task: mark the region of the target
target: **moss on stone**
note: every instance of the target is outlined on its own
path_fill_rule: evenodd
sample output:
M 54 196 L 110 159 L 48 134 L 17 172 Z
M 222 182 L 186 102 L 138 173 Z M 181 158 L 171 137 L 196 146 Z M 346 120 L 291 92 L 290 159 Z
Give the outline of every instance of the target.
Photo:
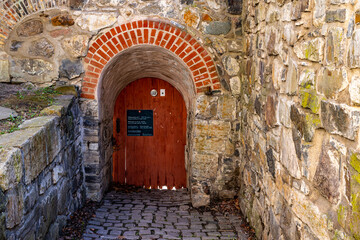
M 355 174 L 353 177 L 354 181 L 355 179 L 360 185 L 360 174 Z
M 306 88 L 302 88 L 300 89 L 301 101 L 301 105 L 302 107 L 311 109 L 312 112 L 317 114 L 319 111 L 320 106 L 320 102 L 316 92 L 315 90 L 310 88 L 308 84 Z
M 350 158 L 350 164 L 356 171 L 360 173 L 360 161 L 356 153 L 353 153 Z
M 342 227 L 344 227 L 343 225 L 345 218 L 345 208 L 344 206 L 340 204 L 338 209 L 337 212 L 337 219 L 339 223 Z
M 352 210 L 352 211 L 356 213 L 360 213 L 360 194 L 352 194 L 351 198 Z
M 305 50 L 305 58 L 308 59 L 316 52 L 316 50 L 315 46 L 311 43 L 309 43 Z
M 321 119 L 316 115 L 310 114 L 306 114 L 305 118 L 307 125 L 312 125 L 316 127 L 316 128 L 320 126 L 321 124 Z

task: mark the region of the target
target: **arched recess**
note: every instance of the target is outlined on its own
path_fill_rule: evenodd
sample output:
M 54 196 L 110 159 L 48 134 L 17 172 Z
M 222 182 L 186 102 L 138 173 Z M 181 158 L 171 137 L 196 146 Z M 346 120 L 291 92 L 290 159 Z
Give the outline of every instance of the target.
M 220 84 L 214 63 L 210 55 L 191 35 L 168 23 L 158 20 L 138 20 L 112 28 L 98 37 L 90 46 L 88 54 L 85 59 L 86 69 L 82 87 L 82 97 L 96 100 L 98 106 L 99 136 L 99 166 L 97 171 L 101 173 L 99 177 L 92 176 L 87 179 L 97 178 L 96 183 L 89 188 L 96 195 L 95 199 L 100 199 L 99 192 L 103 192 L 109 181 L 111 175 L 112 157 L 111 137 L 112 133 L 112 121 L 115 101 L 122 89 L 131 82 L 144 77 L 152 77 L 162 79 L 168 82 L 178 89 L 184 98 L 188 112 L 187 143 L 185 160 L 188 171 L 191 166 L 191 156 L 195 100 L 198 93 L 220 89 Z M 88 187 L 93 184 L 87 183 Z M 85 166 L 87 160 L 85 156 Z
M 214 63 L 212 59 L 205 49 L 188 33 L 168 23 L 157 20 L 138 20 L 115 27 L 104 33 L 95 40 L 90 46 L 88 56 L 84 59 L 87 66 L 82 88 L 82 98 L 95 99 L 99 80 L 104 68 L 111 59 L 119 53 L 129 48 L 140 45 L 158 46 L 171 52 L 181 59 L 191 72 L 193 81 L 197 92 L 201 92 L 205 91 L 210 87 L 213 89 L 220 89 L 220 84 Z

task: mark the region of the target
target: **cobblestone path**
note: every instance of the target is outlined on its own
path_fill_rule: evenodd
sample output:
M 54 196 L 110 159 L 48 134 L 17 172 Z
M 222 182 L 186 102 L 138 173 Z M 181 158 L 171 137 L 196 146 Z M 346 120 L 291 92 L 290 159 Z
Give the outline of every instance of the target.
M 219 213 L 202 211 L 191 207 L 190 198 L 189 193 L 185 190 L 170 191 L 168 190 L 152 190 L 138 189 L 140 190 L 129 192 L 110 192 L 105 196 L 103 205 L 96 212 L 96 216 L 89 221 L 83 236 L 83 240 L 104 239 L 186 239 L 190 240 L 205 239 L 248 239 L 247 235 L 241 228 L 242 219 L 238 216 L 233 215 L 225 216 Z

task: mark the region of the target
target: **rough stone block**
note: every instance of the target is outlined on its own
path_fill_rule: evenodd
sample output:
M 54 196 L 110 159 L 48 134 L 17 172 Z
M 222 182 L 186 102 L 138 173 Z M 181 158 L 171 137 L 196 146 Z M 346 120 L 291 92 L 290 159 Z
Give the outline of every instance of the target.
M 230 133 L 231 127 L 230 123 L 221 121 L 214 120 L 208 121 L 200 120 L 196 120 L 195 123 L 194 150 L 198 152 L 205 152 L 214 153 L 221 152 L 225 149 L 225 145 Z
M 315 129 L 319 128 L 321 126 L 321 122 L 319 117 L 317 116 L 319 115 L 311 114 L 307 114 L 303 112 L 300 108 L 298 108 L 294 105 L 292 105 L 291 108 L 290 113 L 290 117 L 296 128 L 304 138 L 305 142 L 311 142 L 313 139 L 315 133 Z
M 0 82 L 10 82 L 9 63 L 9 61 L 7 60 L 0 60 Z
M 46 143 L 47 158 L 47 162 L 48 164 L 52 162 L 56 157 L 59 153 L 62 148 L 61 138 L 59 129 L 57 123 L 58 122 L 54 120 L 47 123 L 44 130 L 45 131 Z
M 56 211 L 58 210 L 57 203 L 58 205 L 57 191 L 58 190 L 54 189 L 41 201 L 40 205 L 41 207 L 41 218 L 42 222 L 38 231 L 38 235 L 45 237 L 51 224 L 54 222 L 57 217 L 58 212 Z
M 23 188 L 20 184 L 15 188 L 11 188 L 7 193 L 7 208 L 6 213 L 7 211 L 6 224 L 7 229 L 11 229 L 18 225 L 21 221 L 23 217 Z
M 301 72 L 299 80 L 299 84 L 301 87 L 308 88 L 312 86 L 314 86 L 316 77 L 316 73 L 314 69 L 306 69 Z
M 203 119 L 209 119 L 213 118 L 217 116 L 218 101 L 218 97 L 217 96 L 213 96 L 201 95 L 197 98 L 196 103 L 196 118 Z
M 12 133 L 4 135 L 0 137 L 0 145 L 6 147 L 17 147 L 22 149 L 24 157 L 25 169 L 25 179 L 26 183 L 30 183 L 46 166 L 47 161 L 46 146 L 45 137 L 45 133 L 44 129 L 39 127 L 20 130 Z
M 340 22 L 345 22 L 346 18 L 346 9 L 337 9 L 335 10 L 327 10 L 326 13 L 325 20 L 327 23 Z
M 67 36 L 71 34 L 72 32 L 72 30 L 70 29 L 57 29 L 55 30 L 54 30 L 50 32 L 49 33 L 52 38 L 57 38 Z
M 28 189 L 26 193 L 25 192 L 24 203 L 24 209 L 25 213 L 27 213 L 33 210 L 33 208 L 38 199 L 39 195 L 38 190 L 38 185 L 36 182 L 32 184 L 32 186 L 27 187 Z
M 52 63 L 41 59 L 12 59 L 10 62 L 10 75 L 14 78 L 13 81 L 14 82 L 28 81 L 28 77 L 32 77 L 31 80 L 32 82 L 39 83 L 49 82 L 58 76 L 57 71 L 54 71 L 54 67 Z
M 314 3 L 314 15 L 313 13 L 314 19 L 314 25 L 317 26 L 318 26 L 323 23 L 325 17 L 326 11 L 326 0 L 315 0 Z
M 86 35 L 76 35 L 62 40 L 62 46 L 63 48 L 71 57 L 76 58 L 84 56 L 86 56 L 88 47 L 89 37 Z
M 358 105 L 360 104 L 360 77 L 358 76 L 353 76 L 350 84 L 349 87 L 350 98 L 352 102 Z
M 321 121 L 323 126 L 329 133 L 336 134 L 342 136 L 351 140 L 355 140 L 358 133 L 360 122 L 360 111 L 358 108 L 350 107 L 344 104 L 339 104 L 328 101 L 322 100 L 321 103 Z
M 294 95 L 297 93 L 298 89 L 298 67 L 295 61 L 291 59 L 289 62 L 289 67 L 287 72 L 286 81 L 286 93 L 289 95 Z
M 140 9 L 139 10 L 140 14 L 145 15 L 154 15 L 159 13 L 162 9 L 158 2 L 155 2 L 151 3 Z
M 58 197 L 58 213 L 62 215 L 66 215 L 68 213 L 69 209 L 69 205 L 71 193 L 70 191 L 71 186 L 70 182 L 66 179 L 67 180 L 61 181 L 58 184 L 58 194 L 57 199 Z
M 45 38 L 41 38 L 41 39 L 31 42 L 28 53 L 32 56 L 37 56 L 49 58 L 53 56 L 55 52 L 55 50 L 54 46 L 50 41 Z
M 114 24 L 117 20 L 117 14 L 113 13 L 105 13 L 101 12 L 103 13 L 84 13 L 79 16 L 76 20 L 77 25 L 83 29 L 84 30 L 93 31 L 97 31 L 103 28 L 108 27 Z M 78 1 L 83 1 L 81 0 L 75 0 Z
M 234 95 L 239 95 L 241 92 L 241 85 L 240 78 L 238 77 L 234 77 L 230 78 L 230 86 L 231 90 Z
M 340 195 L 339 189 L 340 185 L 340 179 L 339 173 L 340 165 L 339 167 L 340 161 L 340 156 L 339 152 L 330 145 L 325 143 L 323 145 L 319 163 L 316 170 L 313 181 L 315 187 L 319 190 L 321 194 L 325 196 L 331 203 L 335 204 L 339 201 Z
M 360 66 L 360 29 L 358 29 L 354 31 L 354 32 L 350 43 L 348 55 L 348 59 L 349 67 L 352 68 L 359 68 Z
M 322 94 L 326 96 L 328 98 L 334 98 L 336 94 L 342 91 L 348 86 L 348 82 L 346 69 L 342 68 L 331 69 L 329 68 L 322 68 L 318 76 L 317 83 L 317 91 Z
M 339 28 L 330 28 L 328 31 L 328 35 L 326 39 L 326 46 L 325 57 L 327 64 L 335 64 L 336 66 L 340 66 L 344 64 L 345 47 L 344 40 L 345 36 L 343 28 L 337 27 Z
M 286 100 L 287 99 L 281 98 L 279 102 L 278 111 L 279 111 L 278 116 L 279 116 L 279 120 L 281 123 L 283 125 L 288 128 L 292 127 L 291 126 L 291 122 L 290 115 L 291 106 L 295 103 L 294 102 Z
M 37 19 L 33 19 L 22 23 L 18 26 L 16 31 L 19 37 L 29 37 L 37 35 L 42 33 L 44 29 L 44 27 L 42 21 Z
M 230 22 L 212 21 L 214 22 L 210 22 L 205 28 L 205 32 L 206 34 L 215 35 L 224 35 L 230 32 L 231 28 L 231 24 Z
M 89 143 L 88 145 L 88 149 L 91 151 L 98 151 L 99 147 L 99 144 L 97 143 Z
M 211 180 L 215 180 L 217 174 L 218 166 L 218 155 L 214 154 L 200 154 L 196 153 L 193 155 L 192 166 L 192 175 L 196 180 L 200 181 L 208 179 Z
M 36 135 L 31 136 L 29 154 L 24 156 L 25 170 L 25 183 L 29 183 L 38 176 L 41 171 L 47 166 L 47 162 L 46 141 L 47 139 L 46 132 L 43 128 L 39 131 L 35 134 Z
M 322 61 L 323 57 L 324 41 L 322 38 L 316 38 L 316 39 L 305 42 L 300 42 L 294 45 L 294 51 L 299 59 L 306 59 L 314 62 L 318 62 Z
M 317 114 L 318 112 L 319 114 L 320 104 L 320 99 L 317 95 L 317 94 L 316 90 L 312 89 L 301 88 L 300 90 L 301 104 L 302 107 L 305 108 L 311 109 L 312 112 Z
M 283 165 L 289 172 L 290 175 L 295 178 L 300 179 L 301 177 L 301 173 L 297 155 L 291 129 L 282 128 L 281 136 L 280 139 L 280 143 L 282 147 L 280 150 L 280 161 Z
M 57 105 L 51 105 L 51 106 L 44 108 L 40 113 L 40 115 L 45 116 L 57 116 L 61 117 L 64 112 L 65 108 L 63 106 Z
M 64 13 L 66 14 L 61 14 L 53 17 L 51 18 L 51 22 L 53 26 L 63 26 L 63 27 L 67 26 L 71 26 L 75 23 L 71 15 Z
M 69 79 L 73 79 L 80 76 L 84 71 L 83 67 L 82 62 L 81 60 L 77 60 L 73 61 L 68 59 L 66 59 L 62 61 L 59 69 L 59 73 L 60 77 L 68 78 Z
M 31 119 L 27 120 L 20 125 L 19 126 L 20 129 L 37 128 L 42 127 L 49 124 L 49 123 L 53 121 L 56 117 L 52 116 L 46 116 L 42 117 L 38 117 Z
M 278 125 L 279 124 L 278 119 L 278 117 L 277 112 L 278 114 L 277 105 L 278 107 L 277 100 L 272 96 L 267 96 L 267 99 L 265 105 L 265 119 L 267 126 L 272 127 L 274 127 Z
M 238 61 L 233 57 L 229 56 L 225 56 L 222 60 L 225 70 L 230 76 L 234 76 L 238 74 L 240 70 L 240 67 Z
M 81 10 L 81 9 L 85 3 L 87 1 L 85 0 L 70 0 L 69 2 L 68 0 L 69 6 L 70 8 L 76 10 Z
M 304 221 L 315 234 L 319 239 L 329 239 L 329 236 L 327 232 L 327 219 L 326 215 L 322 213 L 318 207 L 304 195 L 296 191 L 292 191 L 292 195 L 291 199 L 293 212 L 303 221 Z
M 66 174 L 64 170 L 63 166 L 58 165 L 55 167 L 54 168 L 52 172 L 52 180 L 55 185 L 61 178 L 63 176 Z
M 228 40 L 227 43 L 228 48 L 229 52 L 237 52 L 235 53 L 243 52 L 243 50 L 244 40 L 240 38 L 239 40 Z
M 283 66 L 282 62 L 277 59 L 276 58 L 273 62 L 272 67 L 272 79 L 274 88 L 278 90 L 282 81 L 282 74 L 284 66 Z
M 183 20 L 185 21 L 186 25 L 195 29 L 197 28 L 200 22 L 200 18 L 199 14 L 196 10 L 189 8 L 191 9 L 186 9 L 183 14 Z
M 40 195 L 44 194 L 49 187 L 51 186 L 52 182 L 51 176 L 51 172 L 48 172 L 44 177 L 40 178 L 39 178 L 40 183 L 39 190 Z
M 236 116 L 236 99 L 230 95 L 223 95 L 219 97 L 218 112 L 218 118 L 224 120 L 234 120 Z
M 228 9 L 228 13 L 236 15 L 241 15 L 242 13 L 242 4 L 243 0 L 228 0 L 226 1 L 227 3 Z
M 288 44 L 291 46 L 293 46 L 297 39 L 296 40 L 296 35 L 293 24 L 289 23 L 289 24 L 284 25 L 284 29 L 283 32 L 284 36 L 283 36 Z
M 269 28 L 269 29 L 265 34 L 265 39 L 266 45 L 268 52 L 269 55 L 278 55 L 279 53 L 278 48 L 278 44 L 280 36 L 280 35 L 277 30 L 278 29 L 273 28 Z
M 4 148 L 0 147 L 0 186 L 3 191 L 5 191 L 9 189 L 9 188 L 13 188 L 20 182 L 23 175 L 22 166 L 22 157 L 20 149 L 16 148 Z
M 273 154 L 273 150 L 270 148 L 266 153 L 268 168 L 272 176 L 275 178 L 275 162 L 276 160 Z
M 193 208 L 194 207 L 199 207 L 206 206 L 210 204 L 210 197 L 209 193 L 205 193 L 204 190 L 204 186 L 198 185 L 191 187 L 191 195 L 193 196 L 191 199 Z M 206 183 L 203 183 L 203 185 L 206 185 Z
M 291 15 L 293 3 L 291 2 L 287 3 L 282 7 L 281 17 L 281 20 L 284 22 L 290 22 L 291 20 Z

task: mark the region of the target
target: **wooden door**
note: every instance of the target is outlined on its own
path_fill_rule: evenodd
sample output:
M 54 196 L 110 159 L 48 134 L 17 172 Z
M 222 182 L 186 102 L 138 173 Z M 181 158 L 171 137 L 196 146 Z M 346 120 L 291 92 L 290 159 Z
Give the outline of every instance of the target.
M 168 83 L 162 80 L 153 78 L 143 78 L 130 83 L 119 95 L 116 101 L 113 120 L 114 128 L 114 137 L 115 143 L 113 157 L 113 181 L 118 183 L 155 188 L 167 186 L 168 189 L 186 187 L 185 153 L 186 137 L 186 124 L 187 114 L 185 104 L 182 96 L 177 89 Z M 151 126 L 151 117 L 147 118 L 147 126 L 140 126 L 140 128 L 146 128 L 149 130 L 138 130 L 139 134 L 133 134 L 133 123 L 137 124 L 144 121 L 136 121 L 147 117 L 141 115 L 153 115 L 153 130 L 151 135 L 150 124 Z M 151 90 L 156 90 L 158 95 L 154 96 L 151 95 Z M 165 96 L 160 96 L 162 90 L 165 90 Z M 138 112 L 141 117 L 134 116 Z

